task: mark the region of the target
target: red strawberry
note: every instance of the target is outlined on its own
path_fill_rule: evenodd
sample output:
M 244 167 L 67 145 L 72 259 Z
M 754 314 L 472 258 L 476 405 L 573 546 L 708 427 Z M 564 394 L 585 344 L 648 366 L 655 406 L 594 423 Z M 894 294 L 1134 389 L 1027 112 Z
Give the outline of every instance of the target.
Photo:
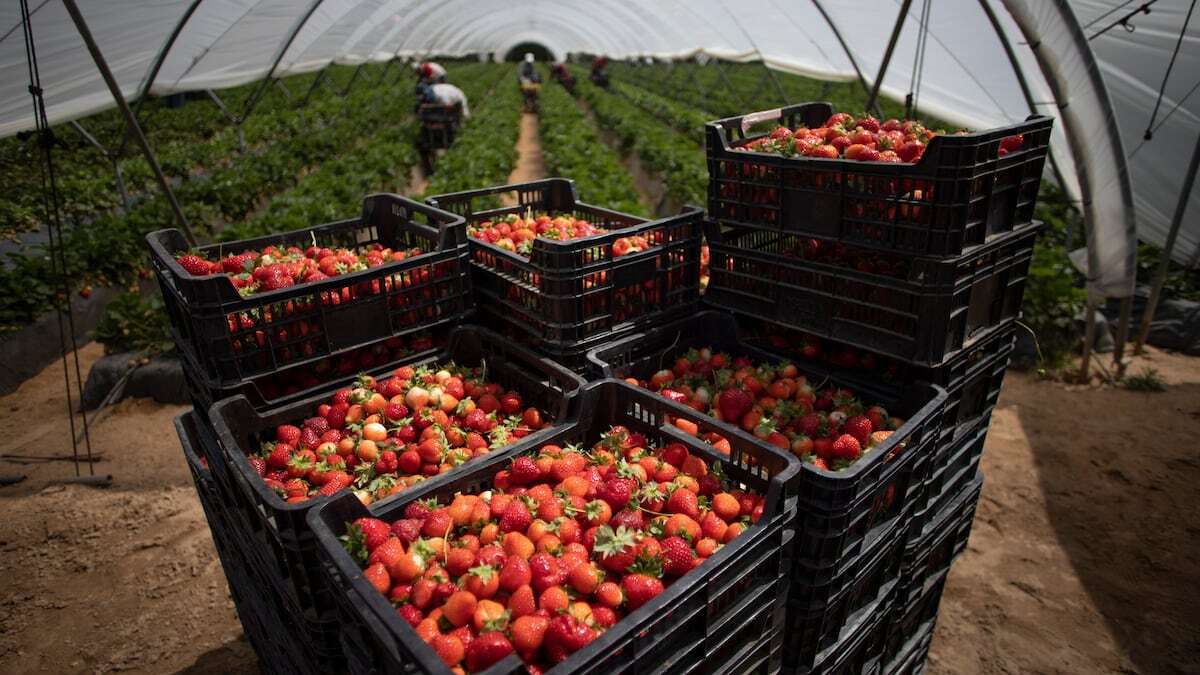
M 630 478 L 616 477 L 608 480 L 600 486 L 597 496 L 609 504 L 614 511 L 622 509 L 628 504 L 636 489 L 636 481 Z
M 322 486 L 319 491 L 319 495 L 326 496 L 334 494 L 352 485 L 353 479 L 349 474 L 344 471 L 335 471 L 330 474 L 327 480 Z
M 847 419 L 843 425 L 843 431 L 857 439 L 861 445 L 865 445 L 873 430 L 873 426 L 871 420 L 867 417 L 863 415 L 857 415 Z
M 416 519 L 406 518 L 394 522 L 391 527 L 392 532 L 406 545 L 410 544 L 420 537 L 421 521 Z
M 193 275 L 201 276 L 205 276 L 211 273 L 212 264 L 198 256 L 189 254 L 178 257 L 177 262 L 188 272 Z
M 295 446 L 299 443 L 301 432 L 299 428 L 293 425 L 279 425 L 276 431 L 276 441 Z
M 293 447 L 285 443 L 277 443 L 271 450 L 266 459 L 266 464 L 269 469 L 283 469 L 287 468 Z
M 680 513 L 688 516 L 694 520 L 699 520 L 699 510 L 697 494 L 686 488 L 678 488 L 671 495 L 667 503 L 667 510 L 671 513 Z
M 601 556 L 600 561 L 605 568 L 615 573 L 623 573 L 635 562 L 637 550 L 634 532 L 621 525 L 615 529 L 606 525 L 597 529 L 593 546 L 593 551 Z
M 631 610 L 635 610 L 663 592 L 664 588 L 662 581 L 652 576 L 640 573 L 626 575 L 621 581 L 621 587 Z
M 261 476 L 265 476 L 267 468 L 267 463 L 265 459 L 255 456 L 249 458 L 250 465 L 257 475 Z
M 422 611 L 409 603 L 398 607 L 397 612 L 400 616 L 414 628 L 424 619 L 424 615 Z
M 504 634 L 497 631 L 492 631 L 481 635 L 472 641 L 466 651 L 466 663 L 468 672 L 477 672 L 488 668 L 513 652 L 514 648 Z
M 685 540 L 678 536 L 671 536 L 661 541 L 663 564 L 663 569 L 666 574 L 673 576 L 681 576 L 692 569 L 695 555 L 691 547 Z
M 834 440 L 831 451 L 834 457 L 842 459 L 851 460 L 857 459 L 861 453 L 861 446 L 857 438 L 849 434 L 844 434 Z
M 578 621 L 575 616 L 565 613 L 554 617 L 545 631 L 543 647 L 552 661 L 556 663 L 562 662 L 573 653 L 584 647 L 599 635 L 585 624 Z
M 613 528 L 618 528 L 623 526 L 630 530 L 641 530 L 645 528 L 645 520 L 643 513 L 640 509 L 622 509 L 612 516 L 609 525 Z
M 527 456 L 522 456 L 515 460 L 510 471 L 510 480 L 516 485 L 526 485 L 536 481 L 540 478 L 541 472 L 531 457 Z
M 523 502 L 519 500 L 514 500 L 507 505 L 503 515 L 500 520 L 499 527 L 502 532 L 525 532 L 532 523 L 533 519 L 529 510 Z
M 362 534 L 364 543 L 368 551 L 372 551 L 389 538 L 391 533 L 389 525 L 383 521 L 375 518 L 368 518 L 364 517 L 354 521 L 354 525 L 358 527 Z
M 500 587 L 507 592 L 515 592 L 519 587 L 532 583 L 532 572 L 529 562 L 519 556 L 513 555 L 506 560 L 500 570 Z
M 749 393 L 739 388 L 731 388 L 720 393 L 717 402 L 717 407 L 723 420 L 734 423 L 738 422 L 753 405 L 753 399 Z

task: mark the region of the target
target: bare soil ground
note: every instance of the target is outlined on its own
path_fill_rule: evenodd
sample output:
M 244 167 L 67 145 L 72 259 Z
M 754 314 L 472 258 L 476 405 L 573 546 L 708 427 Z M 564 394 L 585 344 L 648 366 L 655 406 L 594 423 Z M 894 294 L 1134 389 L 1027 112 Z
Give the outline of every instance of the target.
M 538 117 L 535 113 L 523 112 L 520 119 L 519 137 L 516 144 L 517 162 L 508 178 L 509 184 L 539 180 L 546 177 L 546 171 L 539 139 Z M 516 205 L 515 195 L 511 194 L 501 195 L 502 201 L 508 206 Z
M 1170 386 L 1166 393 L 1139 393 L 1103 387 L 1073 387 L 1010 372 L 983 457 L 985 486 L 968 549 L 953 566 L 929 660 L 932 673 L 1200 672 L 1200 530 L 1195 513 L 1200 501 L 1200 459 L 1193 445 L 1200 429 L 1200 360 L 1155 351 L 1142 361 L 1158 369 Z M 92 428 L 93 451 L 102 454 L 95 471 L 115 476 L 107 489 L 55 483 L 75 473 L 70 461 L 19 463 L 8 455 L 56 456 L 70 453 L 61 364 L 53 364 L 0 403 L 0 474 L 26 473 L 27 480 L 0 492 L 0 673 L 167 672 L 232 673 L 253 671 L 254 657 L 243 637 L 171 422 L 185 408 L 128 400 Z M 85 368 L 102 353 L 97 345 L 81 349 Z

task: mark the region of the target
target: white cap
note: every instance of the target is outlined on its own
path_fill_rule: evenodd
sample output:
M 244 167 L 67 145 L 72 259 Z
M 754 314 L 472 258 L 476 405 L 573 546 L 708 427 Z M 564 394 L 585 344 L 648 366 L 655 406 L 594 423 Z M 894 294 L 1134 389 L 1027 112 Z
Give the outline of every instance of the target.
M 534 62 L 534 55 L 531 53 L 527 52 L 524 56 L 524 60 L 531 63 Z

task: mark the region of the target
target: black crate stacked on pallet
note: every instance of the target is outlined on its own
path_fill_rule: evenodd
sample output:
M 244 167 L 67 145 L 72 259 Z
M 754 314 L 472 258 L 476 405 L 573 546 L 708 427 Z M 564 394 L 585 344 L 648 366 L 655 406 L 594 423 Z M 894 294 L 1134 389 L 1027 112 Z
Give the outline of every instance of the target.
M 895 572 L 880 640 L 842 640 L 799 671 L 843 672 L 841 663 L 858 660 L 884 672 L 917 672 L 924 664 L 945 573 L 917 591 L 915 561 L 935 558 L 927 551 L 954 541 L 964 546 L 979 488 L 978 468 L 991 416 L 1009 360 L 1033 248 L 1042 227 L 1033 217 L 1053 120 L 1035 115 L 1022 123 L 978 133 L 936 136 L 915 164 L 822 159 L 765 153 L 741 147 L 763 136 L 753 129 L 762 124 L 820 128 L 834 111 L 827 103 L 812 103 L 719 120 L 706 126 L 706 144 L 710 178 L 705 233 L 710 253 L 710 277 L 704 304 L 733 312 L 767 339 L 753 341 L 769 352 L 794 359 L 801 369 L 813 368 L 814 345 L 835 346 L 837 368 L 864 364 L 862 371 L 845 373 L 847 385 L 895 395 L 914 382 L 929 382 L 947 389 L 940 427 L 928 447 L 906 505 L 907 527 L 857 562 L 857 570 L 889 560 Z M 869 623 L 870 616 L 859 615 L 848 620 Z
M 362 217 L 248 240 L 201 246 L 194 251 L 212 260 L 247 251 L 261 252 L 265 246 L 307 248 L 311 246 L 356 249 L 376 244 L 396 250 L 419 249 L 422 254 L 321 280 L 243 296 L 224 273 L 198 277 L 185 270 L 175 259 L 190 248 L 178 229 L 161 230 L 147 235 L 152 261 L 170 321 L 171 330 L 196 394 L 209 403 L 238 394 L 270 399 L 260 380 L 287 370 L 300 371 L 330 357 L 376 346 L 390 350 L 389 341 L 418 332 L 458 324 L 473 310 L 464 219 L 397 195 L 378 194 L 365 197 Z
M 343 382 L 339 382 L 307 398 L 270 409 L 257 409 L 249 399 L 239 396 L 220 401 L 208 411 L 217 442 L 206 448 L 206 459 L 228 520 L 238 523 L 246 539 L 245 554 L 254 570 L 258 570 L 265 589 L 280 599 L 290 617 L 304 630 L 301 634 L 320 654 L 336 660 L 344 670 L 341 630 L 326 571 L 316 551 L 316 540 L 306 521 L 307 513 L 331 499 L 317 496 L 301 503 L 289 503 L 263 481 L 249 462 L 249 455 L 257 452 L 262 442 L 274 440 L 275 429 L 281 424 L 297 424 L 314 415 L 319 405 L 327 402 Z M 486 366 L 487 378 L 521 394 L 525 402 L 547 412 L 560 426 L 568 411 L 568 401 L 584 382 L 578 376 L 492 332 L 472 325 L 454 329 L 444 350 L 389 364 L 387 372 L 401 365 L 431 365 L 452 362 L 465 367 Z M 551 432 L 545 429 L 529 437 L 541 437 Z
M 473 237 L 468 237 L 478 310 L 491 322 L 505 327 L 506 333 L 535 345 L 537 349 L 580 373 L 587 369 L 587 352 L 604 343 L 691 312 L 698 303 L 702 210 L 690 206 L 676 216 L 650 220 L 580 202 L 573 180 L 553 178 L 528 183 L 504 185 L 431 197 L 428 203 L 467 218 L 468 228 L 512 214 L 524 217 L 542 214 L 573 216 L 609 230 L 602 234 L 566 241 L 537 237 L 528 256 Z M 618 240 L 637 235 L 648 239 L 648 249 L 622 255 L 613 251 Z M 511 206 L 498 206 L 499 195 L 511 196 Z
M 546 443 L 591 445 L 614 425 L 620 425 L 656 444 L 683 443 L 690 453 L 722 467 L 730 482 L 766 496 L 762 517 L 697 568 L 676 580 L 662 594 L 629 614 L 594 641 L 555 667 L 555 672 L 599 674 L 653 672 L 778 673 L 785 631 L 782 599 L 787 595 L 797 504 L 795 489 L 799 462 L 788 455 L 770 451 L 745 434 L 721 429 L 731 443 L 728 456 L 676 428 L 674 418 L 692 419 L 703 431 L 720 429 L 708 416 L 618 380 L 594 381 L 579 394 L 572 419 L 547 437 L 527 440 L 479 461 L 471 470 L 437 477 L 396 499 L 365 507 L 350 495 L 342 495 L 309 515 L 309 520 L 332 571 L 342 618 L 348 629 L 343 632 L 352 673 L 406 672 L 417 673 L 449 673 L 435 653 L 369 582 L 338 539 L 355 518 L 371 515 L 389 522 L 400 518 L 409 502 L 433 497 L 445 503 L 457 493 L 477 494 L 492 489 L 492 476 L 521 454 L 535 451 Z M 523 673 L 527 669 L 514 653 L 490 668 L 488 673 Z
M 365 197 L 362 217 L 275 235 L 190 249 L 178 230 L 161 230 L 146 237 L 195 410 L 195 420 L 187 423 L 203 441 L 190 444 L 203 462 L 205 480 L 196 479 L 199 494 L 209 513 L 213 537 L 238 563 L 225 565 L 231 585 L 248 587 L 242 596 L 261 594 L 272 599 L 239 613 L 249 635 L 265 624 L 276 634 L 282 625 L 304 648 L 298 651 L 260 640 L 254 644 L 265 669 L 282 672 L 343 670 L 331 603 L 322 602 L 318 577 L 261 525 L 262 518 L 247 518 L 254 504 L 239 487 L 231 465 L 212 425 L 210 406 L 235 395 L 255 410 L 269 410 L 349 382 L 357 372 L 385 373 L 400 364 L 423 360 L 445 348 L 450 327 L 468 318 L 473 310 L 464 219 L 398 195 L 378 194 Z M 225 274 L 192 275 L 177 262 L 176 256 L 192 252 L 212 260 L 272 246 L 280 249 L 318 247 L 363 249 L 376 245 L 402 251 L 418 249 L 420 254 L 330 278 L 243 297 Z
M 937 442 L 947 394 L 938 386 L 916 382 L 898 392 L 862 386 L 842 378 L 842 373 L 814 365 L 804 373 L 813 381 L 827 381 L 829 386 L 851 386 L 857 394 L 908 420 L 881 445 L 844 471 L 826 471 L 806 464 L 797 476 L 796 487 L 799 502 L 784 635 L 783 668 L 791 672 L 825 672 L 839 664 L 881 659 L 886 616 L 891 610 L 903 560 L 905 539 L 929 459 Z M 735 317 L 725 312 L 706 311 L 649 332 L 634 335 L 592 352 L 590 357 L 605 376 L 646 380 L 692 348 L 707 347 L 758 362 L 777 363 L 785 360 L 776 354 L 756 347 L 739 338 Z M 719 433 L 741 434 L 736 427 L 712 420 Z M 765 444 L 773 452 L 782 452 Z

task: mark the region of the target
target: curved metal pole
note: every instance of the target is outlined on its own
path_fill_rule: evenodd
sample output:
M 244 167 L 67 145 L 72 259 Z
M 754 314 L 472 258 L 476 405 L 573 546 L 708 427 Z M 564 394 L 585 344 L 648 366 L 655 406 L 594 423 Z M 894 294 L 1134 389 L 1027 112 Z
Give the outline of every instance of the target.
M 1037 114 L 1036 102 L 1033 96 L 1031 88 L 1017 58 L 1011 42 L 1001 26 L 997 16 L 990 6 L 989 0 L 979 0 L 979 3 L 992 26 L 1012 67 L 1020 88 L 1029 106 L 1031 114 Z M 1052 153 L 1048 153 L 1052 169 L 1060 186 L 1065 184 L 1060 168 Z
M 114 76 L 108 66 L 85 20 L 77 6 L 75 0 L 62 1 L 110 91 L 128 126 L 134 135 L 154 173 L 175 215 L 184 234 L 190 245 L 195 245 L 196 241 L 186 218 L 151 148 L 127 103 Z
M 891 60 L 903 26 L 913 0 L 903 0 L 880 66 L 864 109 L 871 110 L 876 109 L 877 97 Z
M 135 103 L 134 108 L 135 115 L 148 95 L 153 83 L 171 50 L 184 28 L 203 0 L 193 0 L 156 56 L 148 73 L 144 84 Z
M 298 34 L 318 7 L 322 4 L 323 0 L 315 0 L 297 22 L 277 53 L 270 68 L 264 78 L 248 100 L 243 112 L 239 117 L 239 122 L 243 121 L 248 118 L 272 80 L 275 71 Z
M 819 0 L 811 0 L 812 3 L 820 13 L 833 34 L 841 46 L 851 64 L 864 91 L 869 91 L 870 87 L 847 44 L 841 34 L 838 28 L 821 4 Z

